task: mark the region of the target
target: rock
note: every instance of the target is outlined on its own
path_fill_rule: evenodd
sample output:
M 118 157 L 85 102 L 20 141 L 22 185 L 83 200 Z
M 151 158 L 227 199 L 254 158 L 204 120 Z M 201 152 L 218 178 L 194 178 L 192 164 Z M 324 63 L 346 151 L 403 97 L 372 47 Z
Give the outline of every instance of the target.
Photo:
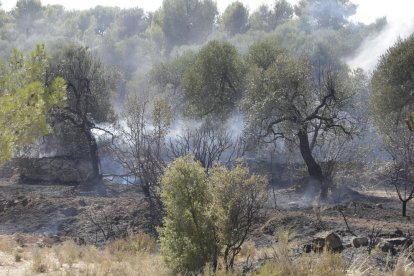
M 374 206 L 378 207 L 376 208 L 383 209 L 383 205 L 379 203 Z
M 352 243 L 353 247 L 358 248 L 362 246 L 367 246 L 369 245 L 369 241 L 367 237 L 356 237 L 352 239 Z
M 343 245 L 341 239 L 335 232 L 331 232 L 330 234 L 325 237 L 325 242 L 328 249 L 331 250 L 336 251 L 341 250 L 343 249 Z
M 315 252 L 321 252 L 325 246 L 325 239 L 319 237 L 312 240 L 312 241 L 304 246 L 304 250 L 306 253 Z
M 15 161 L 22 180 L 29 183 L 34 182 L 34 183 L 41 182 L 56 182 L 65 184 L 74 183 L 82 183 L 86 179 L 87 179 L 92 169 L 90 163 L 85 160 L 76 159 L 69 156 L 58 156 L 54 157 L 34 158 L 17 158 Z
M 396 251 L 393 245 L 390 243 L 384 240 L 382 240 L 377 244 L 377 248 L 378 248 L 383 252 L 390 253 L 394 255 L 396 254 Z
M 316 252 L 321 252 L 325 247 L 330 251 L 339 251 L 343 249 L 344 247 L 342 243 L 341 238 L 334 232 L 325 232 L 318 235 L 319 237 L 314 238 L 312 241 L 304 246 L 304 249 L 306 253 L 310 253 L 311 251 Z

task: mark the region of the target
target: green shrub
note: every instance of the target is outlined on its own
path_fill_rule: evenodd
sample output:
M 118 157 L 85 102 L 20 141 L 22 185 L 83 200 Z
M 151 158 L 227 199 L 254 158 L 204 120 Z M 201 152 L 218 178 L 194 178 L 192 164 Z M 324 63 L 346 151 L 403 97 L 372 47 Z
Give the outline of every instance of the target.
M 238 163 L 232 170 L 220 165 L 214 168 L 209 178 L 209 191 L 212 196 L 210 211 L 212 220 L 214 224 L 218 239 L 219 246 L 223 249 L 223 257 L 226 270 L 233 267 L 235 257 L 241 252 L 241 247 L 252 230 L 256 222 L 261 216 L 261 210 L 268 198 L 267 188 L 268 184 L 267 178 L 250 173 L 248 168 Z
M 191 157 L 183 157 L 175 160 L 166 170 L 161 180 L 161 198 L 166 208 L 166 216 L 164 220 L 164 227 L 159 229 L 161 247 L 161 251 L 168 266 L 178 273 L 199 272 L 208 262 L 212 268 L 216 270 L 219 257 L 222 256 L 226 271 L 233 267 L 235 258 L 239 253 L 244 242 L 253 229 L 254 225 L 261 214 L 261 209 L 267 200 L 267 179 L 250 173 L 248 168 L 240 164 L 232 169 L 228 169 L 221 165 L 216 166 L 208 177 L 202 166 Z
M 217 258 L 217 249 L 212 224 L 207 211 L 210 200 L 208 195 L 207 182 L 207 176 L 202 166 L 190 157 L 183 157 L 175 160 L 166 170 L 161 180 L 161 198 L 165 206 L 166 212 L 163 228 L 159 228 L 161 251 L 167 265 L 176 273 L 184 273 L 189 271 L 193 272 L 198 271 L 207 263 L 214 263 Z

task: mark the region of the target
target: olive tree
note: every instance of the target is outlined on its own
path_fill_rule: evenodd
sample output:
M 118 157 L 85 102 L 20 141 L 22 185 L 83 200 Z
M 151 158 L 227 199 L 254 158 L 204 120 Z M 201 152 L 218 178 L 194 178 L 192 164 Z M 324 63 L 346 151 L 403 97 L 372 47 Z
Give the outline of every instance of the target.
M 215 2 L 211 0 L 164 0 L 160 9 L 155 14 L 153 18 L 153 32 L 156 25 L 160 28 L 165 38 L 167 52 L 168 54 L 174 46 L 197 42 L 196 43 L 202 42 L 212 31 L 217 13 L 217 7 Z
M 414 198 L 414 138 L 413 133 L 407 133 L 407 130 L 402 129 L 399 135 L 392 140 L 392 144 L 387 146 L 387 150 L 393 158 L 393 164 L 391 170 L 391 183 L 394 187 L 397 195 L 402 204 L 402 216 L 406 217 L 407 207 L 407 203 Z
M 291 19 L 292 19 L 294 11 L 292 5 L 285 0 L 275 0 L 274 3 L 273 8 L 269 8 L 269 6 L 262 4 L 256 11 L 252 13 L 249 19 L 250 26 L 249 27 L 255 30 L 271 31 L 275 29 L 279 25 Z
M 373 74 L 372 81 L 372 90 L 370 98 L 370 105 L 374 122 L 380 132 L 384 136 L 388 136 L 399 133 L 394 131 L 397 126 L 404 124 L 404 120 L 413 109 L 414 99 L 414 81 L 412 75 L 414 71 L 414 35 L 404 40 L 399 40 L 380 58 L 379 63 Z
M 231 35 L 240 34 L 238 33 L 243 33 L 247 30 L 249 13 L 246 7 L 241 2 L 237 1 L 229 5 L 224 12 L 221 18 L 221 22 L 225 30 Z
M 391 180 L 396 190 L 398 197 L 402 203 L 402 215 L 406 216 L 406 204 L 414 197 L 414 184 L 412 180 L 413 174 L 413 148 L 412 117 L 411 113 L 413 109 L 414 99 L 414 82 L 413 78 L 414 66 L 414 35 L 404 40 L 397 41 L 380 59 L 377 67 L 373 74 L 372 81 L 372 91 L 370 97 L 370 105 L 372 113 L 372 118 L 383 139 L 385 149 L 391 156 L 393 160 L 392 176 Z
M 61 77 L 66 80 L 67 86 L 67 103 L 66 107 L 54 110 L 51 114 L 53 120 L 56 124 L 64 122 L 67 130 L 72 133 L 77 133 L 81 136 L 80 143 L 85 143 L 87 154 L 91 163 L 92 170 L 88 180 L 100 180 L 101 176 L 97 142 L 92 130 L 99 128 L 98 124 L 113 121 L 114 115 L 111 102 L 111 95 L 115 89 L 115 82 L 114 77 L 106 67 L 92 53 L 88 48 L 75 46 L 69 46 L 56 53 L 51 60 L 47 78 Z M 62 137 L 66 136 L 65 132 Z
M 315 156 L 314 148 L 330 134 L 334 135 L 352 135 L 355 128 L 355 124 L 353 98 L 356 92 L 351 81 L 352 75 L 346 67 L 337 63 L 319 63 L 313 64 L 305 57 L 293 58 L 284 50 L 280 50 L 265 42 L 253 45 L 250 50 L 248 59 L 251 65 L 251 69 L 248 76 L 248 85 L 242 103 L 243 108 L 247 114 L 247 119 L 249 123 L 249 132 L 264 142 L 273 142 L 279 139 L 294 146 L 297 146 L 306 165 L 309 175 L 321 185 L 321 197 L 326 198 L 330 183 L 326 179 L 320 164 Z
M 243 62 L 235 47 L 227 42 L 211 41 L 201 49 L 195 58 L 194 63 L 190 65 L 184 73 L 181 83 L 184 93 L 184 100 L 186 104 L 185 114 L 194 117 L 203 117 L 213 115 L 221 115 L 226 116 L 233 110 L 241 96 L 242 85 L 245 71 Z

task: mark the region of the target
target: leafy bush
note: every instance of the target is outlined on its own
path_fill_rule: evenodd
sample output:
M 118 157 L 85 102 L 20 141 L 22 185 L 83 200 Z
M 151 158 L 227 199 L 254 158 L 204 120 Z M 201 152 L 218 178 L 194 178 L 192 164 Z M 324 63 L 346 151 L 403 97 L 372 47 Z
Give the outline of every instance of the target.
M 253 229 L 254 224 L 260 216 L 260 211 L 267 199 L 267 180 L 263 177 L 250 174 L 249 169 L 240 164 L 232 169 L 228 169 L 221 165 L 216 166 L 209 176 L 199 162 L 194 161 L 193 157 L 184 157 L 177 159 L 168 167 L 161 180 L 161 197 L 166 208 L 166 216 L 164 220 L 164 227 L 159 229 L 161 245 L 161 251 L 167 264 L 176 272 L 186 273 L 199 271 L 208 263 L 216 270 L 219 256 L 222 256 L 226 271 L 233 266 L 234 260 L 239 253 L 244 242 Z
M 202 268 L 207 262 L 213 262 L 217 257 L 217 248 L 211 220 L 208 216 L 207 210 L 210 200 L 208 195 L 207 182 L 207 176 L 202 166 L 190 157 L 183 157 L 175 160 L 166 170 L 161 180 L 161 197 L 166 209 L 166 215 L 164 219 L 164 227 L 159 229 L 161 247 L 161 251 L 165 259 L 167 265 L 176 272 L 196 271 Z
M 260 212 L 268 197 L 267 188 L 268 183 L 266 178 L 258 175 L 251 175 L 248 168 L 238 163 L 234 169 L 228 169 L 223 166 L 218 166 L 211 172 L 209 190 L 212 196 L 210 209 L 215 228 L 215 232 L 217 233 L 219 246 L 224 250 L 223 256 L 225 265 L 227 270 L 233 266 L 235 257 L 240 253 L 241 247 L 252 230 L 255 223 L 261 216 Z

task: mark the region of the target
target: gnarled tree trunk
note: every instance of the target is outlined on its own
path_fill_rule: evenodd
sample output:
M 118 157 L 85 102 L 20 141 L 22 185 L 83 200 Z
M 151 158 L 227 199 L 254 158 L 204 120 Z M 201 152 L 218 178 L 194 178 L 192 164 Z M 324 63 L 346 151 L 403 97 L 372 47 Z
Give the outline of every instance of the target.
M 320 183 L 320 198 L 326 198 L 328 193 L 328 186 L 324 178 L 321 167 L 316 161 L 312 155 L 312 153 L 306 128 L 304 128 L 299 131 L 297 135 L 299 139 L 299 143 L 301 155 L 304 160 L 308 170 L 309 175 L 314 179 Z

